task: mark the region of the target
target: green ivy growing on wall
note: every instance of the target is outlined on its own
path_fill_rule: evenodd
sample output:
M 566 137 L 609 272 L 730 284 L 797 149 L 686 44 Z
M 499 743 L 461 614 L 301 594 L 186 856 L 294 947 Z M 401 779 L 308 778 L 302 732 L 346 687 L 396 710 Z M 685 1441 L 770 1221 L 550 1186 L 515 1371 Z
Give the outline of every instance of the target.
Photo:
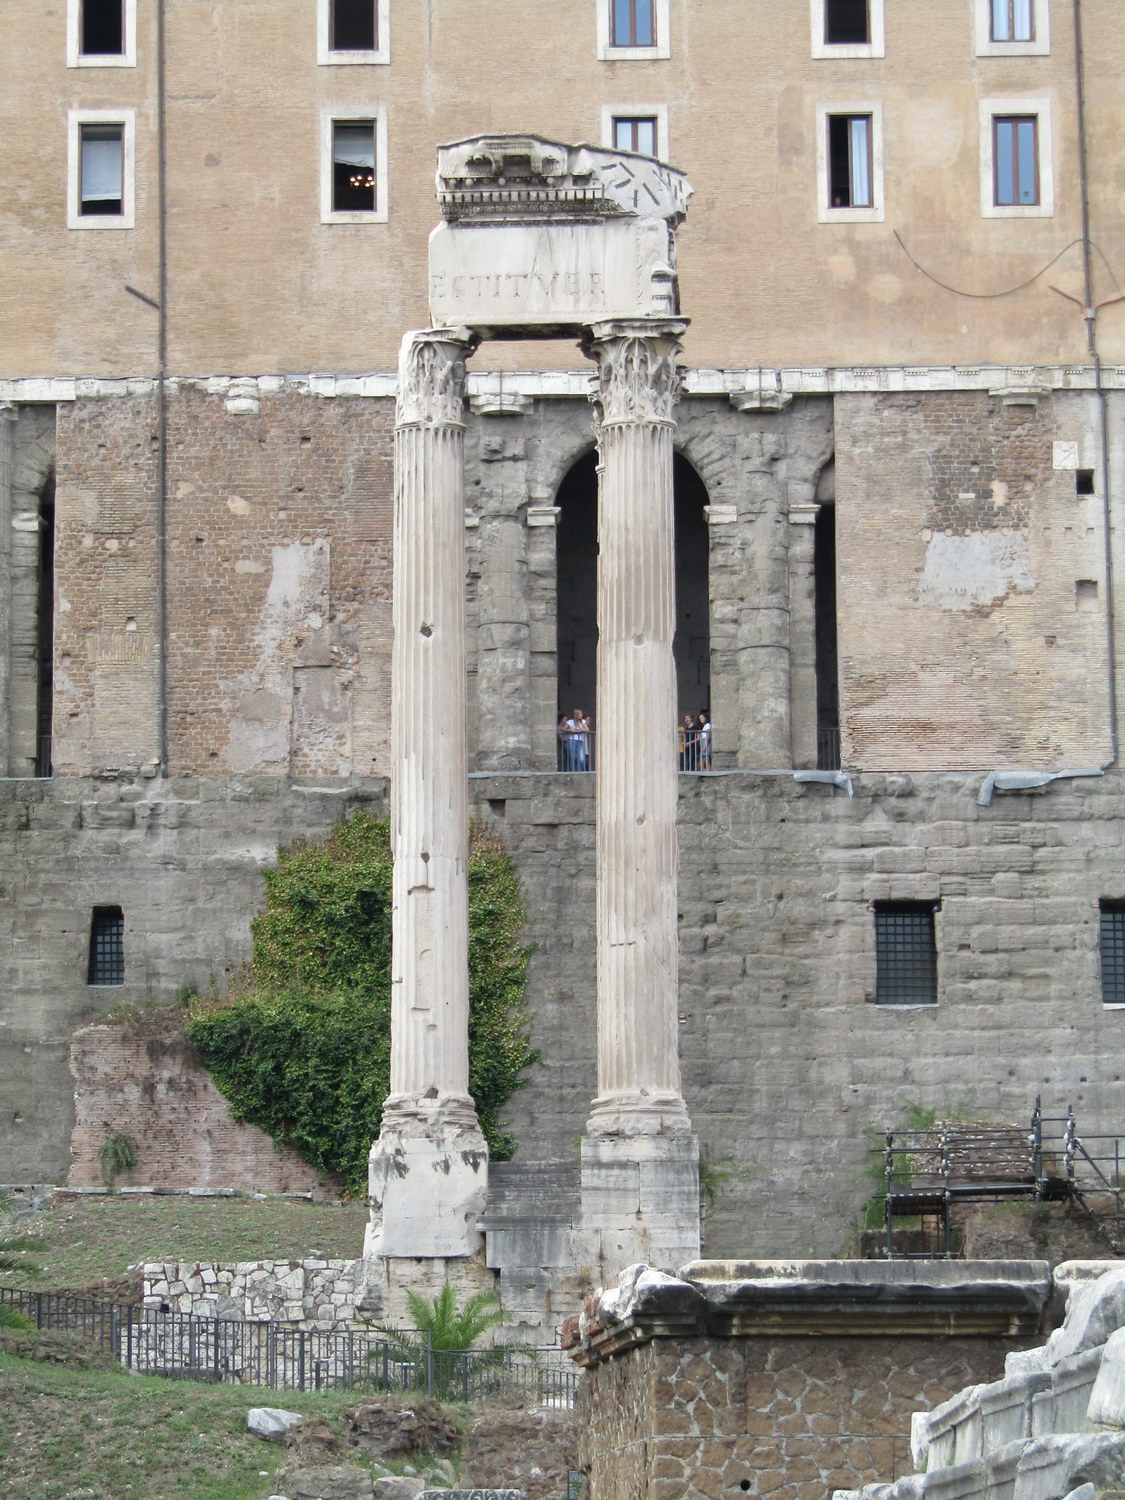
M 212 996 L 195 1004 L 186 1032 L 238 1119 L 255 1124 L 280 1144 L 296 1149 L 315 1169 L 340 1173 L 353 1193 L 366 1192 L 368 1150 L 379 1129 L 383 1101 L 389 1090 L 390 1038 L 391 862 L 388 824 L 362 812 L 341 823 L 324 845 L 302 844 L 280 854 L 278 866 L 266 874 L 266 908 L 252 923 L 253 955 L 248 971 L 226 1002 Z M 540 1055 L 527 1044 L 524 992 L 531 949 L 517 940 L 526 915 L 512 860 L 497 838 L 475 825 L 469 831 L 470 1087 L 493 1160 L 507 1160 L 515 1150 L 515 1139 L 498 1125 L 501 1108 L 526 1081 L 522 1074 Z

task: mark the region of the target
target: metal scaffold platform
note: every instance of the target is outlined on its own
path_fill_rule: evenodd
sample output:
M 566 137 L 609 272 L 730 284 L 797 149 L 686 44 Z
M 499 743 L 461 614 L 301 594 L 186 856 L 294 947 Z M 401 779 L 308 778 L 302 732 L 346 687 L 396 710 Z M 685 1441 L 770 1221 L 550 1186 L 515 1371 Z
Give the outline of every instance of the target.
M 1061 1116 L 1044 1116 L 1038 1097 L 1028 1126 L 987 1123 L 940 1122 L 927 1129 L 887 1130 L 884 1149 L 885 1203 L 885 1253 L 888 1258 L 952 1257 L 956 1255 L 954 1210 L 960 1205 L 1010 1201 L 1070 1203 L 1090 1222 L 1114 1254 L 1121 1254 L 1125 1239 L 1125 1185 L 1121 1182 L 1122 1142 L 1120 1137 L 1080 1135 L 1072 1106 Z M 904 1248 L 907 1227 L 930 1227 L 930 1249 Z

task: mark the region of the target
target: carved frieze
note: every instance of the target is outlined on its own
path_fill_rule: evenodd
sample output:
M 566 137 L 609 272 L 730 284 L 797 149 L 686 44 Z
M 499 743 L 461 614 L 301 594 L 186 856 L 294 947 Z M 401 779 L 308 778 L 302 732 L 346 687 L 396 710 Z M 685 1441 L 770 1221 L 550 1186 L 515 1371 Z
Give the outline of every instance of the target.
M 477 339 L 467 328 L 442 328 L 411 332 L 405 336 L 400 351 L 396 425 L 437 426 L 459 424 L 463 421 L 466 377 L 465 362 L 476 347 Z
M 590 398 L 595 406 L 598 426 L 638 422 L 670 422 L 683 384 L 683 373 L 676 360 L 683 349 L 678 338 L 687 325 L 683 320 L 634 321 L 594 324 L 583 348 L 599 364 L 596 384 Z

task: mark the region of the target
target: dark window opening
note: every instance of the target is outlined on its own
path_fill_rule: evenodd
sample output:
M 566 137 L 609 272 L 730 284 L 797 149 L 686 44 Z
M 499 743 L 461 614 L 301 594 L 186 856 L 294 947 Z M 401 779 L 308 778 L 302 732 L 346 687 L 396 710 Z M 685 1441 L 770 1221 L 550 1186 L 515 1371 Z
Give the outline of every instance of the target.
M 655 117 L 615 117 L 613 121 L 613 148 L 653 157 L 657 156 L 657 122 Z
M 374 51 L 377 46 L 376 0 L 330 0 L 330 51 Z
M 817 766 L 821 769 L 837 769 L 840 765 L 839 701 L 838 678 L 835 509 L 834 504 L 822 504 L 818 511 L 814 530 L 815 664 L 817 722 Z
M 612 45 L 616 47 L 648 47 L 656 45 L 654 6 L 655 0 L 610 0 L 612 7 Z
M 824 0 L 824 42 L 830 45 L 850 45 L 871 43 L 869 9 L 867 0 Z
M 1034 40 L 1033 0 L 991 0 L 990 38 L 994 42 L 1025 42 Z
M 558 712 L 568 712 L 580 705 L 592 716 L 596 702 L 597 459 L 591 452 L 574 464 L 558 489 L 557 576 L 557 654 Z M 673 647 L 677 679 L 677 715 L 705 713 L 710 707 L 709 538 L 704 507 L 709 503 L 706 487 L 690 463 L 677 453 L 673 459 L 676 575 L 676 627 Z M 675 743 L 676 724 L 668 727 L 670 755 Z
M 94 907 L 91 920 L 88 973 L 88 985 L 119 986 L 125 983 L 124 935 L 124 918 L 122 908 L 114 907 Z
M 84 216 L 123 214 L 124 146 L 124 126 L 120 124 L 85 124 L 80 127 L 80 214 Z
M 36 712 L 36 776 L 49 777 L 52 771 L 53 691 L 53 632 L 55 509 L 54 498 L 54 481 L 52 476 L 41 495 L 40 508 L 37 615 L 36 620 L 38 678 Z
M 873 206 L 872 185 L 872 117 L 868 115 L 828 115 L 827 119 L 828 143 L 829 203 L 832 208 Z
M 1099 944 L 1101 964 L 1101 986 L 1103 1003 L 1109 1005 L 1125 1004 L 1125 900 L 1102 899 L 1099 903 L 1100 914 Z
M 374 211 L 376 204 L 375 143 L 375 121 L 351 120 L 333 122 L 333 192 L 332 207 L 334 212 Z
M 1016 206 L 1037 205 L 1040 200 L 1038 160 L 1038 118 L 1034 116 L 997 117 L 993 118 L 994 199 L 995 206 Z
M 937 1005 L 937 957 L 934 915 L 938 903 L 928 902 L 888 902 L 875 902 L 876 974 L 876 1002 L 885 1005 Z
M 1080 469 L 1076 470 L 1075 487 L 1076 494 L 1083 495 L 1091 495 L 1095 493 L 1094 473 L 1093 469 Z
M 81 0 L 81 55 L 86 56 L 100 55 L 111 56 L 120 56 L 124 54 L 124 0 Z

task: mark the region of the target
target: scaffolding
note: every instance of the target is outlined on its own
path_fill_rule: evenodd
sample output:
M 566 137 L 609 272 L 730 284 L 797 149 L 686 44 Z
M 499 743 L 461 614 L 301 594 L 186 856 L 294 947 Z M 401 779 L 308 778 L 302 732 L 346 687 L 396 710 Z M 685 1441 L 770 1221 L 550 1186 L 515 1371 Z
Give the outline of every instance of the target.
M 1121 1173 L 1123 1146 L 1120 1136 L 1080 1136 L 1072 1105 L 1063 1116 L 1044 1116 L 1038 1096 L 1028 1127 L 989 1123 L 943 1122 L 926 1129 L 887 1130 L 884 1149 L 885 1213 L 885 1253 L 888 1258 L 952 1257 L 960 1253 L 955 1243 L 954 1209 L 960 1205 L 1019 1200 L 1046 1203 L 1069 1203 L 1087 1219 L 1114 1254 L 1121 1254 L 1125 1235 L 1125 1189 Z M 930 1248 L 923 1250 L 904 1248 L 907 1224 L 930 1228 Z

